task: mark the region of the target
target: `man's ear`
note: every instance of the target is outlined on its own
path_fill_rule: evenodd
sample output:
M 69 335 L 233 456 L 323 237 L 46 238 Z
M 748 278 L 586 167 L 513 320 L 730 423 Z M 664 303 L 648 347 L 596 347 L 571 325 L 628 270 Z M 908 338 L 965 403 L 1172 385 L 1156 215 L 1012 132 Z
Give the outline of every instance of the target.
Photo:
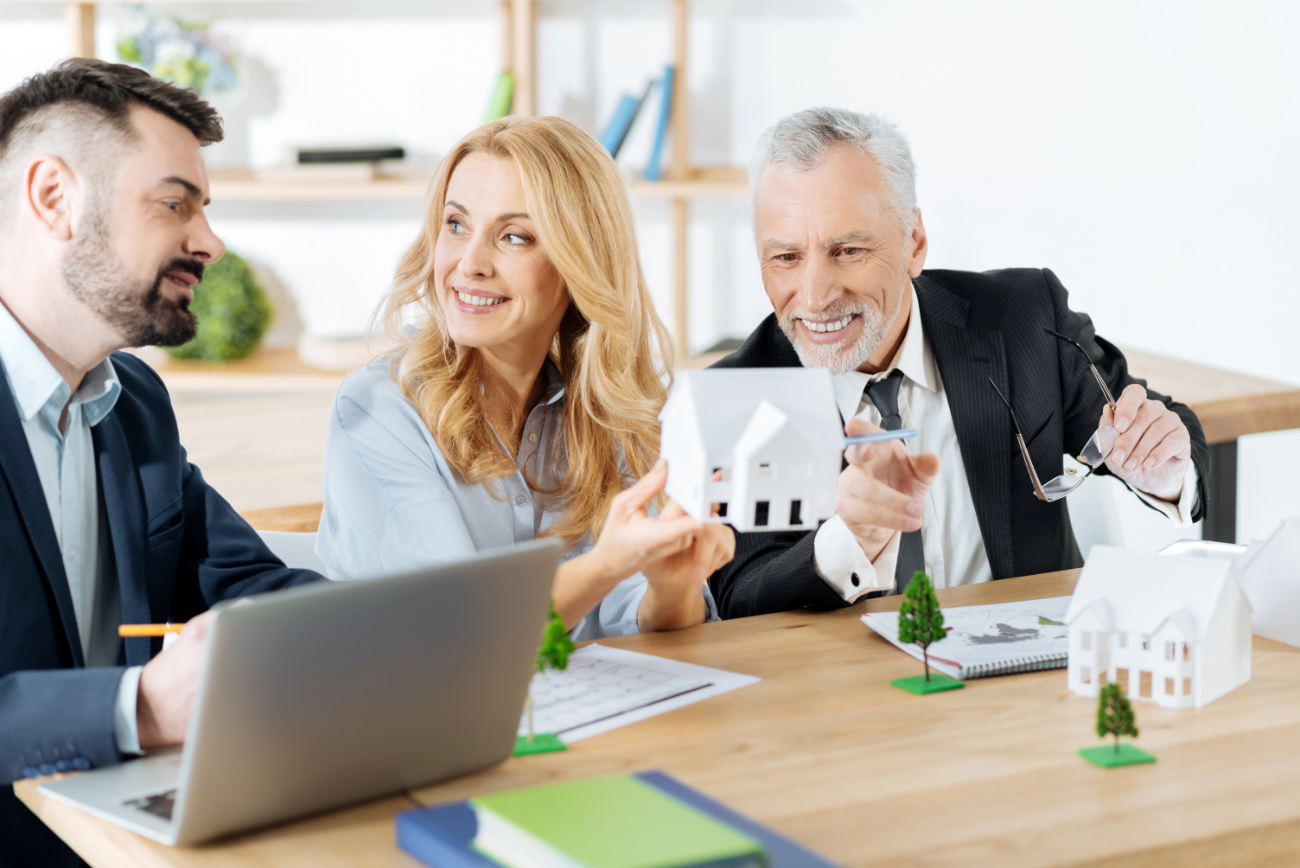
M 33 158 L 24 175 L 22 207 L 35 217 L 48 236 L 55 240 L 68 241 L 72 236 L 72 207 L 74 198 L 80 194 L 80 186 L 70 168 L 58 157 L 46 153 Z
M 922 273 L 928 250 L 928 240 L 922 217 L 921 211 L 918 207 L 915 212 L 915 220 L 909 238 L 910 255 L 908 263 L 908 273 L 911 278 L 917 278 Z

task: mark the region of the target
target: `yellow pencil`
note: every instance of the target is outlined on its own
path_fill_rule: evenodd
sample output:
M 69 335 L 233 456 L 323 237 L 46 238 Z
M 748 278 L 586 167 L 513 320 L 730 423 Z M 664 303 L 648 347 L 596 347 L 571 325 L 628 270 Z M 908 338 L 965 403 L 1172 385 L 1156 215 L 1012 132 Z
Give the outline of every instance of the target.
M 119 637 L 151 637 L 164 636 L 170 633 L 180 633 L 184 627 L 184 623 L 178 624 L 166 623 L 168 624 L 124 624 L 118 627 Z

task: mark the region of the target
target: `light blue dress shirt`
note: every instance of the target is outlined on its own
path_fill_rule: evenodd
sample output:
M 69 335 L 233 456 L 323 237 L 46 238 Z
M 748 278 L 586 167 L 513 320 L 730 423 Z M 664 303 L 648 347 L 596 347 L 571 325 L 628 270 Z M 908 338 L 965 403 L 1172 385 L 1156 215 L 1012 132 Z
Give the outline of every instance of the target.
M 528 413 L 513 476 L 487 484 L 469 483 L 449 466 L 418 411 L 389 374 L 389 358 L 380 359 L 348 376 L 336 397 L 327 430 L 324 502 L 316 549 L 331 580 L 367 578 L 468 559 L 478 552 L 535 539 L 563 515 L 562 504 L 543 492 L 564 476 L 565 462 L 560 432 L 564 398 L 562 376 L 549 360 L 541 373 L 547 379 L 543 400 Z M 621 582 L 570 632 L 574 639 L 583 640 L 638 632 L 637 613 L 647 587 L 647 579 L 639 573 Z M 706 584 L 703 591 L 709 620 L 718 620 L 716 606 Z M 591 550 L 590 536 L 584 537 L 564 561 Z M 538 484 L 538 491 L 529 485 L 529 477 Z M 495 498 L 486 486 L 497 486 Z
M 61 551 L 86 666 L 115 666 L 120 658 L 122 643 L 116 632 L 121 622 L 120 586 L 103 564 L 106 550 L 99 542 L 109 531 L 99 495 L 91 430 L 113 410 L 122 388 L 109 358 L 87 373 L 75 393 L 9 311 L 0 302 L 0 359 L 18 410 Z M 141 666 L 128 669 L 119 684 L 114 716 L 115 736 L 120 752 L 139 753 L 136 714 L 137 691 Z M 67 418 L 62 432 L 59 423 L 66 406 Z

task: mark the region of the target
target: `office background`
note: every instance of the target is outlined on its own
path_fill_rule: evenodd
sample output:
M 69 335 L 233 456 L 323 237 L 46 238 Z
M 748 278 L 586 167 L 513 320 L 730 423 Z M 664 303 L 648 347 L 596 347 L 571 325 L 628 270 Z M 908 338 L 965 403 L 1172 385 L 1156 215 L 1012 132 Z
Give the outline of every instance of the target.
M 825 103 L 879 112 L 899 123 L 913 142 L 933 267 L 976 270 L 1012 266 L 1050 266 L 1072 292 L 1072 305 L 1092 315 L 1101 334 L 1124 346 L 1300 385 L 1299 308 L 1290 251 L 1300 230 L 1300 60 L 1291 42 L 1300 30 L 1300 6 L 1290 3 L 1126 2 L 783 2 L 779 0 L 695 0 L 691 7 L 689 72 L 695 165 L 746 165 L 757 134 L 785 113 Z M 394 141 L 419 158 L 434 158 L 480 121 L 501 62 L 497 3 L 434 0 L 376 0 L 369 2 L 238 2 L 152 6 L 190 20 L 210 19 L 244 56 L 241 89 L 217 101 L 228 121 L 228 141 L 209 150 L 210 166 L 270 167 L 288 145 Z M 228 244 L 275 276 L 304 335 L 324 339 L 358 337 L 420 221 L 420 202 L 415 200 L 214 203 L 212 223 Z M 604 126 L 622 92 L 637 92 L 672 58 L 667 0 L 556 0 L 537 4 L 537 97 L 539 113 L 564 115 L 594 133 Z M 743 337 L 770 309 L 761 288 L 743 197 L 694 200 L 690 230 L 690 351 L 700 352 L 724 337 Z M 1238 540 L 1265 535 L 1283 516 L 1300 511 L 1300 431 L 1244 437 L 1240 445 Z M 69 38 L 61 4 L 0 2 L 0 91 L 67 55 Z M 672 252 L 668 201 L 635 198 L 643 262 L 664 319 L 672 317 Z M 113 58 L 115 41 L 135 14 L 129 6 L 101 3 L 96 35 L 98 57 Z

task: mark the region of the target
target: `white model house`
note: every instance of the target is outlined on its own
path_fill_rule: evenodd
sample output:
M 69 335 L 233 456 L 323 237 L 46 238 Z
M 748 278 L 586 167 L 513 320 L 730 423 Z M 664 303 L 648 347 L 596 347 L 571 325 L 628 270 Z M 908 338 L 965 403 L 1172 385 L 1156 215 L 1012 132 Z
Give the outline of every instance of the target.
M 1251 607 L 1229 561 L 1165 556 L 1093 546 L 1065 616 L 1069 629 L 1068 684 L 1075 694 L 1096 697 L 1104 684 L 1117 681 L 1129 697 L 1154 702 L 1165 708 L 1200 708 L 1251 679 Z
M 1254 611 L 1253 624 L 1255 633 L 1260 636 L 1300 647 L 1300 516 L 1283 521 L 1267 540 L 1251 544 L 1235 566 Z
M 668 460 L 667 494 L 697 520 L 729 523 L 739 531 L 767 531 L 814 528 L 834 514 L 837 483 L 843 452 L 843 431 L 829 373 L 825 369 L 768 368 L 760 369 L 717 369 L 679 372 L 661 415 L 661 456 Z

